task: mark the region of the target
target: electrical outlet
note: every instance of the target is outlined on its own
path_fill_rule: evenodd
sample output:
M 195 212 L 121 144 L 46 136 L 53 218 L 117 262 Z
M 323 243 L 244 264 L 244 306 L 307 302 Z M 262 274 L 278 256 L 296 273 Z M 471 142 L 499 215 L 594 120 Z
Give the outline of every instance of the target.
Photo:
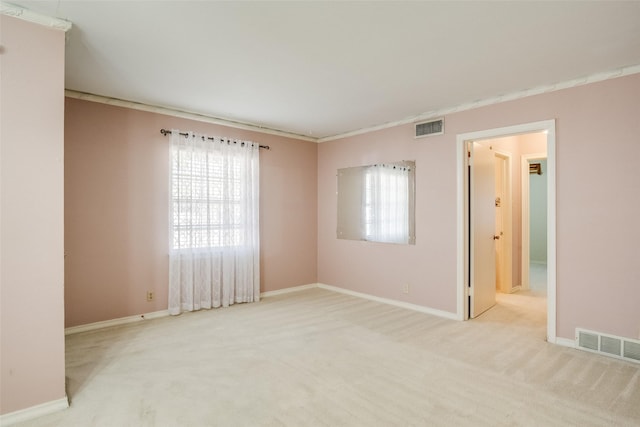
M 409 284 L 404 284 L 402 288 L 402 290 L 404 294 L 408 294 L 409 292 Z
M 154 300 L 154 292 L 150 291 L 147 291 L 147 301 L 149 301 L 149 302 Z

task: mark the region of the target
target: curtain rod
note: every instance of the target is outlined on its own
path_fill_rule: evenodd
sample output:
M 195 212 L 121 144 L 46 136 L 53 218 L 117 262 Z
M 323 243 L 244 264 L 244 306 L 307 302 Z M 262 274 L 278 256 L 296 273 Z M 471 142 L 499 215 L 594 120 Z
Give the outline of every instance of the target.
M 173 134 L 171 130 L 161 129 L 160 131 L 163 136 L 165 136 L 169 134 Z M 259 148 L 263 149 L 270 150 L 270 146 L 266 145 L 259 145 Z M 185 136 L 189 136 L 189 134 L 187 133 L 179 133 L 180 135 Z M 210 140 L 215 140 L 215 138 L 211 137 L 206 137 Z M 231 141 L 227 139 L 228 142 Z

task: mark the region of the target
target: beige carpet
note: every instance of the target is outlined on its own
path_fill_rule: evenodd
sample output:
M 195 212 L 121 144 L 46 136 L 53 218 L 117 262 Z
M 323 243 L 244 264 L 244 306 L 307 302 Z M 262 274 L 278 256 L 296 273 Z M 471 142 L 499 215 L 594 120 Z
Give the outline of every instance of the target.
M 549 344 L 544 341 L 544 299 L 528 294 L 499 295 L 499 305 L 472 322 L 456 322 L 320 289 L 314 289 L 267 298 L 258 303 L 153 320 L 67 337 L 67 377 L 71 408 L 22 425 L 27 426 L 518 426 L 640 426 L 640 365 Z

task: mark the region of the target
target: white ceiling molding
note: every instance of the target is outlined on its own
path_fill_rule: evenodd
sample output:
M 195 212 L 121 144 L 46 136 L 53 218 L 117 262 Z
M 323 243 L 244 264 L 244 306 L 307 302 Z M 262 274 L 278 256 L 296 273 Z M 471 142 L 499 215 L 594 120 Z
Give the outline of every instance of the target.
M 310 137 L 263 127 L 257 125 L 214 117 L 192 112 L 176 110 L 166 107 L 156 106 L 113 98 L 69 90 L 65 90 L 65 96 L 71 98 L 83 100 L 138 110 L 176 117 L 223 126 L 290 138 L 314 142 L 318 142 L 317 138 Z
M 4 2 L 0 2 L 0 13 L 20 19 L 66 32 L 72 28 L 72 22 L 61 19 L 52 17 L 38 13 Z
M 564 82 L 530 89 L 463 104 L 453 107 L 426 112 L 416 116 L 412 116 L 404 119 L 328 137 L 318 138 L 262 127 L 257 125 L 204 115 L 199 113 L 177 110 L 167 107 L 155 106 L 69 90 L 65 90 L 65 96 L 72 98 L 161 114 L 251 131 L 319 143 L 331 141 L 407 124 L 444 116 L 455 113 L 536 95 L 607 80 L 628 75 L 640 73 L 640 64 Z
M 371 132 L 439 117 L 476 108 L 519 99 L 540 94 L 547 93 L 569 88 L 607 80 L 619 77 L 640 73 L 640 63 L 639 65 L 629 66 L 607 72 L 599 73 L 590 76 L 551 85 L 543 86 L 485 99 L 463 104 L 453 107 L 426 112 L 419 115 L 371 127 L 364 128 L 342 134 L 316 139 L 318 143 L 326 142 L 363 134 Z

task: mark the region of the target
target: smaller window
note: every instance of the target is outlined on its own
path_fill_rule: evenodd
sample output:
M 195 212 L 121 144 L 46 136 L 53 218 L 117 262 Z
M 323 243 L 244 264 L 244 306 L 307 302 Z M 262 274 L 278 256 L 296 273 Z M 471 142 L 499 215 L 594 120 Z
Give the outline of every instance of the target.
M 415 244 L 415 162 L 411 161 L 395 162 L 367 166 L 339 169 L 337 174 L 338 184 L 338 200 L 337 237 L 341 239 L 362 240 L 381 242 L 407 244 Z

